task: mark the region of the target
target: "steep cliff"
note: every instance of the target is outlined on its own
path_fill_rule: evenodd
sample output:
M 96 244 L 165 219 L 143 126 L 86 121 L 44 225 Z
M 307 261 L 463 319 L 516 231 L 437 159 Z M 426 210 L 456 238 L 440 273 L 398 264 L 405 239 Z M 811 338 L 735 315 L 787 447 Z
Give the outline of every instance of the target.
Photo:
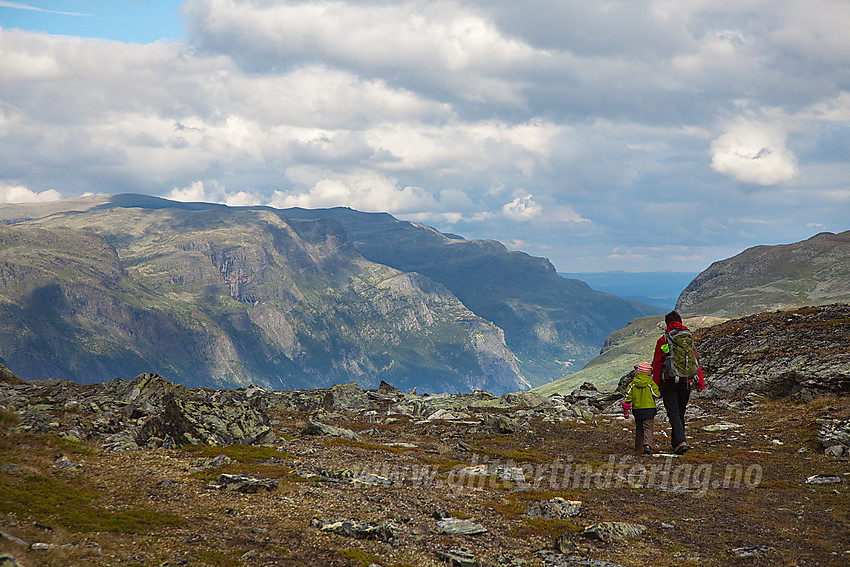
M 288 209 L 284 213 L 290 218 L 332 218 L 342 224 L 357 248 L 366 258 L 401 270 L 418 272 L 444 285 L 474 313 L 496 324 L 504 330 L 507 344 L 518 357 L 520 369 L 536 387 L 580 368 L 598 353 L 599 346 L 611 332 L 626 325 L 631 319 L 661 312 L 660 308 L 596 291 L 583 282 L 558 275 L 553 265 L 546 259 L 507 249 L 501 242 L 489 240 L 467 240 L 455 235 L 447 235 L 423 225 L 398 220 L 387 214 L 366 214 L 342 208 L 323 210 Z

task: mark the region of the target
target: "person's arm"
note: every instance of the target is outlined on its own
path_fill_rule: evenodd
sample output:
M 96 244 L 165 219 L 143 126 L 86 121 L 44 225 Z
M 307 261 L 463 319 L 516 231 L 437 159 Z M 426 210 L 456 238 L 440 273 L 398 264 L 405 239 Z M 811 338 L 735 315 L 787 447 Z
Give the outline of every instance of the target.
M 664 336 L 662 336 L 657 341 L 653 359 L 652 368 L 653 378 L 657 386 L 660 386 L 664 363 L 665 355 L 661 349 L 662 345 L 666 343 Z
M 697 358 L 698 364 L 698 374 L 697 372 L 698 379 L 698 383 L 697 390 L 702 392 L 705 388 L 704 378 L 703 375 L 703 371 L 700 360 L 695 347 L 694 348 L 694 353 Z

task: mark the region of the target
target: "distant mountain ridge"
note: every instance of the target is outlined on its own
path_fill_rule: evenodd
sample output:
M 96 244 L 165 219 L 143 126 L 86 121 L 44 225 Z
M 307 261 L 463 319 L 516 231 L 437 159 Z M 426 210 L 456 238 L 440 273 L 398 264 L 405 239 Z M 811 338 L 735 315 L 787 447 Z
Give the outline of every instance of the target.
M 605 336 L 632 318 L 654 311 L 651 307 L 591 290 L 584 283 L 559 277 L 547 260 L 509 251 L 497 241 L 468 241 L 383 214 L 367 214 L 345 209 L 311 211 L 176 202 L 141 195 L 100 195 L 50 203 L 0 206 L 0 276 L 0 306 L 5 324 L 0 328 L 0 354 L 23 378 L 64 378 L 88 383 L 151 371 L 191 386 L 239 386 L 253 383 L 273 388 L 317 387 L 351 380 L 370 388 L 383 379 L 405 388 L 416 386 L 425 391 L 467 391 L 480 388 L 497 393 L 520 390 L 558 378 L 570 364 L 582 365 L 594 355 Z
M 738 317 L 764 312 L 813 305 L 823 305 L 839 302 L 850 302 L 850 231 L 836 234 L 825 232 L 799 242 L 783 245 L 752 247 L 731 258 L 715 262 L 692 281 L 682 293 L 677 303 L 677 309 L 686 314 L 725 317 Z

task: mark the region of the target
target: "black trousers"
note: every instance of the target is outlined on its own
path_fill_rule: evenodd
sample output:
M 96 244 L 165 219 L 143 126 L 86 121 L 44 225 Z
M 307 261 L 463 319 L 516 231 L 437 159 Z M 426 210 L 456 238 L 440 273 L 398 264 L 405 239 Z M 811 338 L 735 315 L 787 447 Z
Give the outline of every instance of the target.
M 690 394 L 690 387 L 687 379 L 682 379 L 677 383 L 672 379 L 662 379 L 660 387 L 661 396 L 672 428 L 671 445 L 674 449 L 679 445 L 686 440 L 685 433 L 685 413 Z

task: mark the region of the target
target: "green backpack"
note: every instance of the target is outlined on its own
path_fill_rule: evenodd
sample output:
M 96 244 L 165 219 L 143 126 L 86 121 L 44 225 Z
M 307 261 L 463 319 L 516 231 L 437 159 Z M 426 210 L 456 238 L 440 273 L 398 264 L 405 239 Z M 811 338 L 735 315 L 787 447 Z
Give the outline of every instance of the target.
M 673 329 L 665 334 L 667 350 L 664 362 L 664 376 L 674 378 L 677 383 L 681 377 L 689 380 L 699 372 L 699 362 L 695 351 L 693 338 L 689 329 L 682 328 L 680 329 Z

